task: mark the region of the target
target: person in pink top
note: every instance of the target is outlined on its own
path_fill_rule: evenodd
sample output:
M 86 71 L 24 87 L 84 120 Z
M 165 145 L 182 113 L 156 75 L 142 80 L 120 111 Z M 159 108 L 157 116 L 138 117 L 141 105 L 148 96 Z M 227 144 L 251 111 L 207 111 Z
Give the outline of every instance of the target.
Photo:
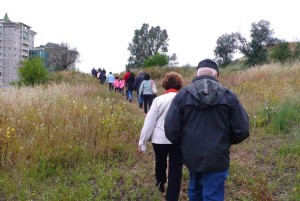
M 119 92 L 119 86 L 120 82 L 119 77 L 116 77 L 114 83 L 113 84 L 115 91 L 115 92 Z
M 125 85 L 125 80 L 123 79 L 124 80 L 120 80 L 119 83 L 119 92 L 123 94 L 124 92 L 123 93 Z

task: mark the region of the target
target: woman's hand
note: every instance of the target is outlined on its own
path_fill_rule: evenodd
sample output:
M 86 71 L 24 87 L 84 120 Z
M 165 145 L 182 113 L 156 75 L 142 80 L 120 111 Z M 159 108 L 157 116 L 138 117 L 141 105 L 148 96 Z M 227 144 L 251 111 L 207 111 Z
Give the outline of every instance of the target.
M 145 153 L 147 149 L 146 145 L 139 145 L 138 147 L 138 151 L 141 153 Z

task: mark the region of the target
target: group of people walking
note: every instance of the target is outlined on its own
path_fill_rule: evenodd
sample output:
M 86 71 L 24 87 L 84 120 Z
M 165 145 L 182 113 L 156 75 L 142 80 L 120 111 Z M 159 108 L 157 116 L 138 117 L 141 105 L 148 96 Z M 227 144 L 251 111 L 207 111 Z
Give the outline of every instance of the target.
M 199 62 L 196 73 L 196 76 L 189 85 L 183 87 L 183 79 L 180 73 L 172 72 L 167 73 L 163 78 L 162 83 L 162 88 L 166 91 L 161 95 L 156 97 L 157 90 L 155 82 L 151 78 L 150 74 L 140 71 L 136 78 L 133 72 L 128 70 L 122 79 L 116 77 L 110 72 L 107 78 L 110 90 L 118 92 L 125 92 L 126 99 L 132 102 L 133 96 L 133 91 L 136 91 L 139 108 L 143 108 L 146 115 L 143 127 L 140 136 L 138 144 L 138 151 L 144 153 L 147 149 L 147 142 L 151 140 L 155 157 L 155 176 L 156 180 L 155 185 L 160 192 L 164 192 L 167 183 L 166 200 L 171 201 L 177 201 L 179 198 L 181 186 L 183 164 L 188 168 L 190 178 L 188 188 L 188 195 L 189 201 L 220 201 L 224 200 L 224 185 L 229 173 L 230 156 L 229 155 L 231 145 L 239 143 L 249 137 L 249 118 L 247 113 L 235 93 L 218 82 L 219 68 L 217 64 L 211 59 L 205 59 Z
M 126 92 L 125 94 L 127 99 L 131 102 L 132 102 L 133 96 L 133 91 L 136 91 L 137 100 L 138 102 L 139 108 L 144 109 L 144 113 L 147 114 L 148 111 L 152 104 L 153 99 L 156 97 L 157 90 L 155 82 L 151 78 L 150 74 L 148 73 L 144 73 L 143 71 L 139 71 L 139 76 L 135 77 L 134 73 L 129 70 L 127 70 L 126 75 L 125 73 L 124 78 L 126 86 Z
M 104 83 L 106 79 L 106 71 L 103 67 L 103 69 L 99 68 L 98 69 L 97 71 L 94 67 L 91 72 L 92 73 L 92 77 L 93 76 L 99 80 L 101 84 L 105 84 Z
M 111 71 L 107 76 L 106 80 L 108 83 L 110 92 L 111 91 L 119 92 L 123 94 L 125 89 L 125 95 L 126 99 L 130 102 L 132 102 L 134 95 L 134 91 L 136 91 L 136 95 L 138 104 L 140 109 L 144 109 L 144 113 L 147 114 L 148 111 L 152 104 L 153 99 L 156 97 L 157 90 L 155 82 L 151 78 L 150 74 L 148 73 L 143 73 L 143 71 L 139 72 L 138 76 L 135 77 L 134 73 L 129 70 L 128 69 L 122 80 L 119 76 L 114 76 Z M 93 75 L 95 74 L 95 70 L 93 67 L 92 74 Z M 99 82 L 102 83 L 102 81 Z
M 188 188 L 188 196 L 190 201 L 220 201 L 224 200 L 224 183 L 228 176 L 228 172 L 230 161 L 229 150 L 231 145 L 239 143 L 249 137 L 249 119 L 248 115 L 234 92 L 229 89 L 218 82 L 219 70 L 218 65 L 212 60 L 206 59 L 199 62 L 196 76 L 189 85 L 183 87 L 183 79 L 181 75 L 175 72 L 170 72 L 165 75 L 162 81 L 162 86 L 165 90 L 164 94 L 153 99 L 147 100 L 148 90 L 150 94 L 151 79 L 145 75 L 142 83 L 139 89 L 139 94 L 143 94 L 144 100 L 151 102 L 151 106 L 146 116 L 138 144 L 138 150 L 144 153 L 147 149 L 147 142 L 151 140 L 155 156 L 155 174 L 156 180 L 155 184 L 160 192 L 164 192 L 167 182 L 166 200 L 171 201 L 175 201 L 179 199 L 181 184 L 183 163 L 188 168 L 190 178 Z

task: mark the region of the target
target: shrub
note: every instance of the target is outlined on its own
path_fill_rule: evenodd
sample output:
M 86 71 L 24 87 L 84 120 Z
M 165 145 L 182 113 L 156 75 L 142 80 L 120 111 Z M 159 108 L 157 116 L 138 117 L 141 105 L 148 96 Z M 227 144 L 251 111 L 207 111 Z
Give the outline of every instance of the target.
M 290 59 L 292 55 L 289 47 L 289 43 L 287 42 L 281 42 L 283 43 L 278 43 L 272 50 L 270 54 L 270 58 L 281 63 L 283 63 Z
M 270 126 L 270 131 L 276 134 L 289 134 L 296 125 L 299 125 L 300 119 L 300 115 L 298 111 L 300 110 L 300 102 L 295 100 L 287 100 L 281 107 L 278 111 L 279 112 L 275 113 L 271 121 Z
M 168 64 L 168 57 L 166 55 L 158 53 L 154 54 L 156 55 L 150 57 L 144 61 L 143 66 L 143 67 L 158 66 L 164 66 Z

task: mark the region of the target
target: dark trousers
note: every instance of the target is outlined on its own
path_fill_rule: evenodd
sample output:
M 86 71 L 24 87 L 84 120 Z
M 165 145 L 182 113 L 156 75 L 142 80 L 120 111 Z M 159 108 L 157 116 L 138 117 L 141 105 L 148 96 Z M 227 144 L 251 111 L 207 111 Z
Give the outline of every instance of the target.
M 167 159 L 169 155 L 169 161 L 168 182 L 168 186 L 166 194 L 166 200 L 171 201 L 177 201 L 179 198 L 182 175 L 183 159 L 181 151 L 179 147 L 175 146 L 172 144 L 156 144 L 152 143 L 155 155 L 155 168 L 156 182 L 158 183 L 165 184 L 167 180 L 166 169 L 167 171 Z
M 113 91 L 114 88 L 113 83 L 109 83 L 109 90 L 112 91 Z
M 144 111 L 146 115 L 147 113 L 150 108 L 152 104 L 153 99 L 153 95 L 151 94 L 146 94 L 141 97 L 143 97 L 144 105 Z

